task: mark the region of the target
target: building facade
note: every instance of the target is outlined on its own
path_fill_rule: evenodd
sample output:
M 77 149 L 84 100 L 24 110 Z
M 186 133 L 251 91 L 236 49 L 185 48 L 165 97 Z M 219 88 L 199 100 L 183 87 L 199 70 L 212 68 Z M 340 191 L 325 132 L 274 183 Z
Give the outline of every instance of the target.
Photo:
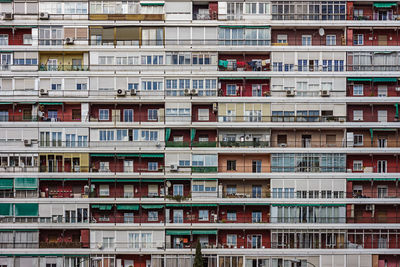
M 223 1 L 159 0 L 106 1 L 0 0 L 0 267 L 192 267 L 196 244 L 200 242 L 206 267 L 400 267 L 399 109 L 400 95 L 400 14 L 398 2 L 376 1 L 300 1 L 270 0 Z

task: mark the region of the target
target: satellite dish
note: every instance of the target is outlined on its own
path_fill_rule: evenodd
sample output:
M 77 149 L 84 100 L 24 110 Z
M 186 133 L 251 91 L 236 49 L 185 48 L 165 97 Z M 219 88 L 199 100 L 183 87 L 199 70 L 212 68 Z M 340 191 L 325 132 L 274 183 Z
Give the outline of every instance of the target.
M 320 36 L 324 36 L 325 32 L 324 28 L 320 28 L 319 30 L 319 34 Z
M 167 187 L 171 187 L 171 182 L 169 181 L 167 181 L 166 184 Z

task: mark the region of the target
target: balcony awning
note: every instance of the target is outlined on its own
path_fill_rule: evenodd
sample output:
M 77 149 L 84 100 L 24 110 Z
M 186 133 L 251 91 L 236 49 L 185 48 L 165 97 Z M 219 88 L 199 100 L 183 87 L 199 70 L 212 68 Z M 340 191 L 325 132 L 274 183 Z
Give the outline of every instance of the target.
M 16 190 L 37 190 L 38 188 L 38 179 L 36 178 L 15 178 L 14 182 L 14 186 Z
M 139 210 L 139 205 L 137 204 L 118 204 L 117 206 L 117 210 L 126 210 L 135 211 Z
M 141 154 L 141 157 L 144 158 L 164 158 L 164 154 L 160 153 L 154 153 L 152 154 Z
M 140 154 L 136 153 L 128 153 L 124 154 L 116 154 L 117 157 L 140 157 Z
M 211 234 L 213 235 L 217 235 L 217 230 L 194 230 L 193 229 L 192 234 L 205 235 Z
M 112 210 L 112 206 L 114 205 L 106 204 L 95 204 L 91 205 L 92 210 L 93 209 L 106 210 Z
M 189 207 L 192 205 L 188 204 L 166 204 L 166 207 Z
M 397 103 L 396 102 L 395 107 L 396 111 L 395 118 L 399 118 L 399 104 Z
M 373 128 L 370 129 L 371 140 L 371 144 L 373 144 L 373 132 L 376 131 L 395 131 L 398 129 L 393 129 L 389 128 L 387 129 L 381 128 L 379 129 Z
M 191 235 L 191 231 L 189 230 L 166 230 L 166 235 Z
M 88 181 L 88 178 L 64 178 L 64 181 Z
M 171 128 L 166 128 L 165 135 L 165 141 L 168 141 L 170 137 L 171 133 Z
M 375 82 L 397 82 L 398 79 L 397 78 L 389 77 L 377 77 L 372 79 L 374 83 Z
M 193 207 L 217 207 L 217 204 L 200 203 L 195 203 L 197 204 L 192 204 Z
M 10 203 L 0 203 L 0 216 L 12 216 L 12 204 Z
M 242 80 L 245 78 L 241 77 L 219 77 L 219 80 Z
M 40 105 L 61 105 L 64 103 L 60 102 L 39 102 Z
M 13 102 L 0 102 L 0 105 L 6 105 L 13 104 Z
M 3 190 L 12 189 L 13 187 L 13 179 L 11 178 L 4 178 L 0 179 L 0 189 Z
M 364 82 L 369 81 L 367 82 L 372 82 L 373 79 L 371 78 L 349 78 L 346 80 L 351 81 L 360 81 Z
M 390 8 L 394 6 L 397 6 L 397 3 L 395 2 L 376 2 L 372 4 L 374 5 L 373 6 L 376 8 Z
M 0 3 L 10 3 L 13 1 L 11 0 L 0 0 Z
M 117 179 L 117 182 L 123 182 L 121 183 L 126 182 L 140 182 L 140 179 Z
M 101 153 L 94 153 L 90 154 L 90 156 L 97 157 L 114 157 L 115 155 L 116 154 Z
M 221 203 L 218 205 L 229 206 L 244 206 L 244 203 Z
M 271 79 L 271 77 L 245 77 L 246 80 L 252 80 L 267 79 Z
M 347 181 L 370 181 L 373 179 L 369 178 L 348 178 Z
M 144 3 L 140 3 L 141 6 L 164 6 L 164 3 L 153 3 L 148 2 Z
M 91 182 L 115 182 L 115 179 L 91 179 Z
M 38 216 L 38 203 L 16 203 L 15 206 L 15 215 L 18 216 Z
M 268 206 L 271 204 L 269 203 L 243 203 L 247 206 L 255 206 L 253 205 L 260 206 Z
M 396 178 L 373 178 L 373 181 L 394 181 L 394 182 L 398 179 Z
M 160 204 L 144 204 L 140 206 L 144 209 L 163 209 L 164 207 L 164 205 Z

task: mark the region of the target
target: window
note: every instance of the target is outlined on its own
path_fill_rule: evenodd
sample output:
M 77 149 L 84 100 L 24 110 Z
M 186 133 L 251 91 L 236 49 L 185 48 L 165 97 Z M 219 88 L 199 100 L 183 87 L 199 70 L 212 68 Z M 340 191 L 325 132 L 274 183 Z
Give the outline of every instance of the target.
M 363 45 L 364 35 L 362 34 L 355 34 L 353 37 L 353 44 L 356 45 Z
M 227 246 L 234 247 L 238 246 L 237 245 L 237 235 L 235 234 L 229 234 L 228 233 L 226 242 Z
M 114 248 L 114 237 L 103 237 L 103 247 L 106 248 Z
M 227 185 L 226 189 L 226 193 L 228 196 L 231 195 L 233 196 L 237 194 L 237 189 L 236 185 Z
M 184 188 L 183 184 L 174 184 L 173 187 L 173 196 L 183 196 L 184 194 Z
M 329 46 L 335 46 L 336 44 L 336 35 L 327 35 L 326 38 L 326 45 Z
M 162 46 L 163 44 L 163 29 L 161 28 L 156 28 L 148 29 L 144 28 L 143 30 L 142 28 L 142 45 L 145 46 Z
M 377 115 L 378 122 L 387 122 L 387 110 L 378 110 L 377 114 L 378 116 Z
M 8 34 L 0 34 L 0 45 L 8 45 Z
M 388 196 L 388 188 L 387 186 L 383 186 L 379 185 L 377 188 L 378 194 L 378 198 L 387 198 Z
M 148 211 L 148 221 L 158 221 L 158 211 Z
M 248 14 L 265 14 L 266 12 L 267 7 L 267 3 L 263 3 L 259 2 L 260 3 L 255 2 L 253 3 L 246 3 L 245 6 L 245 13 Z
M 251 197 L 254 198 L 261 198 L 262 196 L 262 187 L 259 185 L 253 185 L 252 188 L 252 193 Z
M 258 211 L 253 211 L 252 214 L 252 223 L 258 223 L 262 222 L 262 213 Z
M 148 109 L 148 120 L 155 121 L 159 120 L 158 119 L 158 109 Z
M 99 120 L 109 120 L 109 109 L 99 109 Z
M 146 91 L 159 91 L 163 90 L 163 82 L 161 81 L 142 81 L 142 85 L 141 90 Z
M 236 171 L 236 160 L 227 160 L 227 171 Z
M 134 192 L 133 185 L 124 185 L 124 198 L 133 198 L 134 196 Z
M 5 122 L 9 120 L 9 112 L 7 111 L 0 111 L 0 121 L 1 121 Z
M 100 185 L 99 194 L 101 196 L 109 196 L 109 185 Z
M 207 210 L 199 210 L 199 221 L 208 221 L 209 219 L 209 211 Z
M 218 34 L 219 44 L 227 46 L 231 45 L 235 46 L 246 45 L 254 45 L 252 46 L 261 45 L 268 45 L 270 42 L 270 29 L 262 28 L 224 28 L 220 27 Z
M 358 17 L 363 17 L 363 9 L 354 9 L 353 14 L 356 20 Z
M 134 214 L 132 213 L 124 213 L 124 223 L 134 223 Z
M 236 221 L 237 219 L 237 215 L 236 211 L 227 211 L 227 220 L 230 221 Z
M 100 166 L 99 171 L 102 172 L 108 172 L 110 171 L 109 166 L 109 162 L 100 162 L 99 165 Z
M 378 97 L 387 97 L 387 86 L 385 85 L 379 85 L 378 88 Z
M 363 90 L 363 84 L 354 84 L 353 87 L 353 95 L 356 96 L 362 96 L 364 95 Z
M 363 146 L 363 135 L 361 134 L 354 134 L 354 146 Z
M 48 46 L 53 45 L 62 45 L 63 43 L 63 31 L 62 27 L 56 27 L 52 26 L 52 27 L 41 26 L 39 29 L 39 45 L 44 45 Z
M 252 172 L 255 173 L 261 173 L 262 169 L 262 161 L 260 160 L 253 160 L 252 163 Z
M 386 173 L 387 171 L 387 161 L 385 160 L 378 160 L 377 163 L 377 172 L 380 173 Z
M 354 110 L 353 113 L 353 120 L 356 121 L 362 121 L 363 119 L 363 110 Z
M 253 84 L 252 87 L 252 96 L 255 97 L 260 97 L 262 92 L 262 85 L 258 84 Z
M 133 109 L 124 109 L 123 112 L 123 121 L 126 122 L 133 122 L 134 120 L 134 115 L 133 117 L 134 112 Z
M 312 36 L 310 35 L 302 35 L 302 46 L 311 46 L 312 44 Z
M 363 171 L 363 161 L 361 160 L 354 160 L 353 163 L 353 171 Z
M 183 223 L 183 210 L 173 210 L 173 223 Z
M 209 109 L 200 109 L 199 107 L 198 112 L 198 120 L 201 121 L 209 121 Z
M 237 92 L 236 94 L 236 85 L 232 84 L 228 84 L 226 88 L 226 94 L 229 96 L 236 96 Z
M 287 35 L 277 35 L 277 43 L 281 44 L 285 44 L 289 43 L 287 41 Z
M 158 171 L 158 162 L 148 162 L 148 171 Z

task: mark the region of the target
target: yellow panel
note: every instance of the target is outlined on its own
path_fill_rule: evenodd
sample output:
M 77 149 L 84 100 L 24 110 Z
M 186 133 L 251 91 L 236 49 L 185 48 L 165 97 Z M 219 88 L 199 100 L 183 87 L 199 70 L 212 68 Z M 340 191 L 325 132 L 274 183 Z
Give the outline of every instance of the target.
M 238 104 L 236 104 L 236 117 L 237 115 L 236 121 L 242 122 L 244 119 L 244 104 L 242 103 Z
M 227 104 L 223 103 L 219 103 L 218 106 L 218 115 L 221 116 L 226 116 Z
M 269 122 L 270 120 L 271 113 L 270 104 L 262 104 L 261 108 L 262 112 L 262 117 L 263 115 L 262 120 L 264 122 Z

